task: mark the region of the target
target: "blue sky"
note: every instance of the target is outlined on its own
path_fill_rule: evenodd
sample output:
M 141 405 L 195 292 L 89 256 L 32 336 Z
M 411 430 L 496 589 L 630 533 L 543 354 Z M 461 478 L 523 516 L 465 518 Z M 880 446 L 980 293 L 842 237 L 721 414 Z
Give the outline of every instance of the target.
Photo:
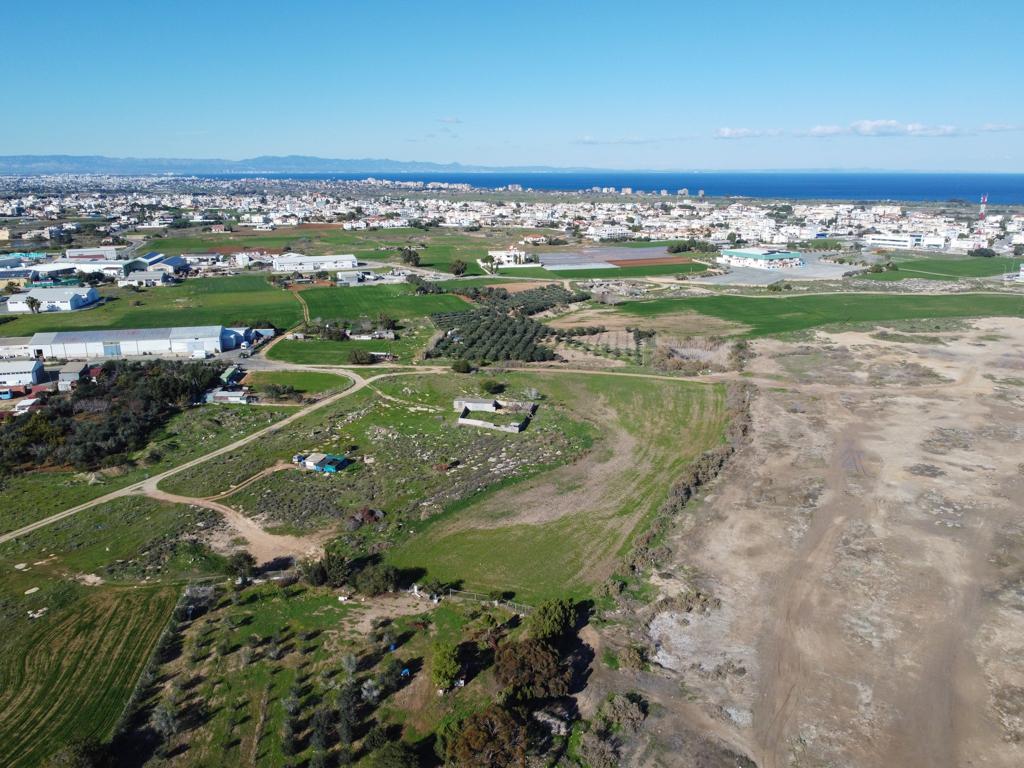
M 101 154 L 115 156 L 244 158 L 264 154 L 370 157 L 495 165 L 525 164 L 662 169 L 863 168 L 1024 172 L 1024 2 L 1004 0 L 986 2 L 745 2 L 484 2 L 363 2 L 182 0 L 172 3 L 102 0 L 90 3 L 59 1 L 46 4 L 12 3 L 4 11 L 4 71 L 8 108 L 0 124 L 0 154 Z

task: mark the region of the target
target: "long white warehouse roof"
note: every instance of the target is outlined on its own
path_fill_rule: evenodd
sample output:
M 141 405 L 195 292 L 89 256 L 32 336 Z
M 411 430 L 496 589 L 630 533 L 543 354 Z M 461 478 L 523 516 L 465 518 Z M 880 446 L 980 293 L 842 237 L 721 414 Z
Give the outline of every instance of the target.
M 188 327 L 138 329 L 122 329 L 46 332 L 33 334 L 29 345 L 74 344 L 131 341 L 193 339 L 208 337 L 220 338 L 224 329 L 223 326 L 196 326 Z

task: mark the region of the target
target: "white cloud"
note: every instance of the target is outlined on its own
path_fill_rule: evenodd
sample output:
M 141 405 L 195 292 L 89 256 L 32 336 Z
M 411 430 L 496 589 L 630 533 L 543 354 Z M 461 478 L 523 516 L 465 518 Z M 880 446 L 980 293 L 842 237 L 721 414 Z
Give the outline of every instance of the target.
M 782 132 L 777 129 L 760 129 L 742 128 L 722 127 L 715 131 L 715 138 L 722 139 L 739 139 L 756 138 L 780 135 Z
M 833 124 L 817 125 L 808 130 L 794 132 L 795 136 L 818 138 L 826 138 L 838 136 L 887 137 L 947 137 L 964 135 L 964 131 L 952 125 L 928 125 L 920 123 L 904 123 L 894 120 L 858 120 L 846 126 Z
M 438 118 L 438 122 L 451 125 L 454 124 L 462 124 L 463 121 L 458 117 L 451 116 L 444 117 Z
M 807 130 L 806 135 L 814 137 L 827 137 L 841 135 L 847 133 L 848 129 L 842 126 L 836 125 L 819 125 L 812 127 L 808 132 Z
M 1024 125 L 1018 125 L 999 123 L 987 123 L 980 126 L 979 131 L 988 133 L 995 132 L 1011 132 L 1024 130 Z

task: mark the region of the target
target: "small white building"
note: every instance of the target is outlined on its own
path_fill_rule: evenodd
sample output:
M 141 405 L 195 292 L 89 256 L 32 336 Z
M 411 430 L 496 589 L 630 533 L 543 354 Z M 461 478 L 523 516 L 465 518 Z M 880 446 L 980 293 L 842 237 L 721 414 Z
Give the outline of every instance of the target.
M 274 272 L 305 272 L 351 270 L 356 269 L 358 265 L 358 261 L 354 255 L 348 254 L 321 256 L 309 256 L 297 253 L 287 253 L 273 257 L 272 268 Z
M 10 297 L 7 304 L 9 313 L 29 313 L 33 311 L 30 305 L 30 299 L 34 299 L 39 302 L 37 312 L 72 311 L 96 302 L 99 297 L 95 289 L 89 285 L 82 287 L 58 288 L 35 288 L 26 293 L 16 294 Z
M 17 360 L 0 362 L 0 386 L 9 387 L 15 386 L 24 387 L 32 386 L 40 383 L 44 370 L 43 362 L 37 360 Z
M 172 284 L 176 281 L 165 271 L 153 269 L 155 270 L 141 270 L 130 272 L 127 276 L 120 278 L 117 282 L 118 287 L 158 287 Z
M 119 259 L 119 248 L 116 246 L 93 246 L 95 247 L 75 248 L 65 250 L 65 258 L 69 260 L 100 260 L 113 261 Z

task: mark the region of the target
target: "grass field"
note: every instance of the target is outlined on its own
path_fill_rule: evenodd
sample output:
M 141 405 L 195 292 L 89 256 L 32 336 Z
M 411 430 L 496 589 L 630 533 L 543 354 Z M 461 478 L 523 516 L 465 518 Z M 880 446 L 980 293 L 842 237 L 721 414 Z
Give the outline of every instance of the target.
M 350 365 L 349 356 L 352 351 L 361 350 L 372 352 L 389 352 L 395 355 L 399 363 L 410 363 L 418 357 L 425 347 L 436 329 L 429 320 L 422 318 L 418 322 L 414 321 L 403 325 L 397 332 L 399 337 L 393 341 L 382 340 L 376 341 L 335 341 L 315 339 L 295 340 L 285 339 L 274 345 L 267 353 L 268 359 L 303 365 Z
M 250 374 L 244 382 L 259 392 L 268 385 L 289 386 L 303 394 L 316 394 L 343 390 L 349 387 L 352 382 L 346 377 L 330 373 L 326 373 L 306 371 L 258 371 Z
M 868 273 L 862 276 L 870 279 L 888 281 L 896 281 L 906 279 L 955 280 L 963 278 L 975 278 L 996 276 L 1011 272 L 1018 272 L 1022 259 L 1004 258 L 965 258 L 961 259 L 896 259 L 898 270 L 879 273 Z
M 302 296 L 309 308 L 310 318 L 328 321 L 353 320 L 363 317 L 374 318 L 381 313 L 385 313 L 396 319 L 408 319 L 424 317 L 434 313 L 466 310 L 473 306 L 458 297 L 442 294 L 417 295 L 411 285 L 397 285 L 372 286 L 349 288 L 313 288 L 302 291 Z
M 0 532 L 6 532 L 98 497 L 199 456 L 271 424 L 291 412 L 290 407 L 258 407 L 227 405 L 206 405 L 184 411 L 172 418 L 166 427 L 153 438 L 148 446 L 134 456 L 135 465 L 112 472 L 85 473 L 63 470 L 29 472 L 6 478 L 1 489 L 4 502 L 0 510 Z
M 743 324 L 747 327 L 746 335 L 754 336 L 769 335 L 841 323 L 880 323 L 905 319 L 1002 316 L 1024 317 L 1024 296 L 976 294 L 894 296 L 849 293 L 841 294 L 797 296 L 779 298 L 731 296 L 700 297 L 688 299 L 663 299 L 641 302 L 628 302 L 617 306 L 618 311 L 637 318 L 657 318 L 677 313 L 694 313 Z
M 534 601 L 556 596 L 593 597 L 595 587 L 613 573 L 635 534 L 644 529 L 666 496 L 670 484 L 697 455 L 721 442 L 725 425 L 724 390 L 717 386 L 606 376 L 516 374 L 503 377 L 513 389 L 534 385 L 545 397 L 540 408 L 562 407 L 574 417 L 591 422 L 598 433 L 592 451 L 581 460 L 509 486 L 467 504 L 457 505 L 442 515 L 419 526 L 417 534 L 388 553 L 388 560 L 401 567 L 423 567 L 431 577 L 463 583 L 469 590 L 513 590 L 519 599 Z
M 39 620 L 24 632 L 13 636 L 6 632 L 0 659 L 0 764 L 12 768 L 37 766 L 54 748 L 74 737 L 105 739 L 117 721 L 177 597 L 176 587 L 156 587 L 107 589 L 83 596 L 71 606 Z
M 108 299 L 105 304 L 76 312 L 46 313 L 22 316 L 0 327 L 5 336 L 24 336 L 43 331 L 125 328 L 145 328 L 196 325 L 242 326 L 269 323 L 283 328 L 292 326 L 302 318 L 301 306 L 289 292 L 271 286 L 263 275 L 251 274 L 226 277 L 190 279 L 178 285 L 150 289 L 137 293 L 127 289 L 103 288 L 99 293 Z
M 587 443 L 590 427 L 572 419 L 564 409 L 546 407 L 522 435 L 456 427 L 452 398 L 479 393 L 477 378 L 431 375 L 399 377 L 376 383 L 382 394 L 367 389 L 319 413 L 312 415 L 230 456 L 220 457 L 161 483 L 162 489 L 191 488 L 190 493 L 209 494 L 221 491 L 298 452 L 344 453 L 357 461 L 335 476 L 283 470 L 262 478 L 227 497 L 226 504 L 257 518 L 276 532 L 295 532 L 337 527 L 367 505 L 385 512 L 385 527 L 366 526 L 358 532 L 371 543 L 401 539 L 410 523 L 489 488 L 565 462 L 581 452 Z M 360 543 L 348 537 L 353 548 Z
M 107 738 L 120 716 L 139 675 L 169 617 L 185 576 L 218 571 L 223 565 L 204 548 L 187 543 L 185 534 L 211 523 L 206 513 L 142 498 L 125 498 L 67 519 L 2 546 L 0 557 L 5 564 L 4 577 L 0 582 L 0 618 L 5 640 L 0 646 L 0 765 L 20 768 L 40 765 L 51 751 L 75 738 Z M 87 587 L 78 581 L 78 573 L 104 580 Z M 28 612 L 46 609 L 39 618 L 30 618 Z

